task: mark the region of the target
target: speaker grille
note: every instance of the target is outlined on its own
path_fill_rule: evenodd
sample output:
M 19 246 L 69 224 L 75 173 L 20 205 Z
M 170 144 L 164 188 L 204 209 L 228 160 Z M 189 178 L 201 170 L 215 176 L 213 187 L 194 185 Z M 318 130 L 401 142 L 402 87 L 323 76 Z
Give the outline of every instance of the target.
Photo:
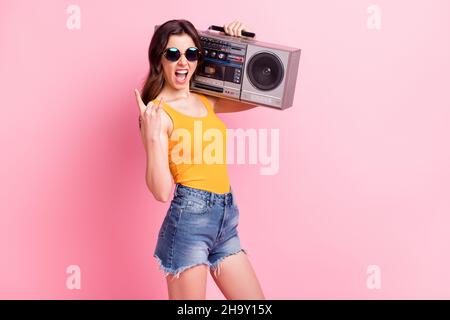
M 251 57 L 248 63 L 247 68 L 247 74 L 252 85 L 257 89 L 265 91 L 272 90 L 279 86 L 283 78 L 284 72 L 284 68 L 282 63 L 278 57 L 271 53 L 267 52 L 261 52 Z

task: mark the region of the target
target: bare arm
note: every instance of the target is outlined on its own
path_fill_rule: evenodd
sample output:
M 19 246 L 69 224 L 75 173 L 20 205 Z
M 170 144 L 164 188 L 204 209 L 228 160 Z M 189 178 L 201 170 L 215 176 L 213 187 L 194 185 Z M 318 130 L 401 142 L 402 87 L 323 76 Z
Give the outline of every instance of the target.
M 173 187 L 173 183 L 168 162 L 168 137 L 167 132 L 163 130 L 159 138 L 152 139 L 147 142 L 146 149 L 147 158 L 146 165 L 146 182 L 147 186 L 157 201 L 167 202 Z
M 146 173 L 145 177 L 147 186 L 156 200 L 164 202 L 168 201 L 172 188 L 172 179 L 168 163 L 168 137 L 167 126 L 162 124 L 161 115 L 161 101 L 157 106 L 150 101 L 146 106 L 142 100 L 139 91 L 135 90 L 136 98 L 140 114 L 140 129 L 141 137 L 146 153 Z

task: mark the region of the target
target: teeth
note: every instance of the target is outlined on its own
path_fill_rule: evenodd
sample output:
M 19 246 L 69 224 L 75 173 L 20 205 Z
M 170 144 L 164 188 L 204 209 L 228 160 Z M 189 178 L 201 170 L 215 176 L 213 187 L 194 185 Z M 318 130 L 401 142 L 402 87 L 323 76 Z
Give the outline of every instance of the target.
M 187 73 L 189 72 L 185 71 L 182 72 L 180 71 L 181 72 L 177 71 L 175 73 L 177 79 L 181 81 L 184 81 L 187 77 Z

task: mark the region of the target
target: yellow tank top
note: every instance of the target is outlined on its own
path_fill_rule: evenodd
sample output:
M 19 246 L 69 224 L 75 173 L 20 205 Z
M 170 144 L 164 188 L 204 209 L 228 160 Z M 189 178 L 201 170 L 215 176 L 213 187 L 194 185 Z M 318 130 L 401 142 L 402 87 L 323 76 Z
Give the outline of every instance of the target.
M 173 124 L 173 130 L 169 138 L 168 150 L 169 152 L 169 167 L 175 182 L 191 187 L 201 189 L 220 194 L 230 192 L 230 185 L 227 171 L 226 154 L 227 137 L 226 126 L 216 115 L 212 106 L 207 98 L 203 94 L 198 94 L 207 111 L 207 115 L 203 117 L 196 117 L 187 115 L 176 110 L 164 102 L 162 106 L 172 120 Z M 152 103 L 158 103 L 159 99 L 154 99 Z

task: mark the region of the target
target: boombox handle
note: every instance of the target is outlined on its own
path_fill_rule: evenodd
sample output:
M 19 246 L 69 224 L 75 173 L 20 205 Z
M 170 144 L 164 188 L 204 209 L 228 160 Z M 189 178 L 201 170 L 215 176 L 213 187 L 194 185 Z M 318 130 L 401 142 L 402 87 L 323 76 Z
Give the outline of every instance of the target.
M 208 27 L 208 30 L 213 30 L 218 31 L 225 32 L 224 28 L 220 26 L 214 25 L 212 25 Z M 242 31 L 242 35 L 248 37 L 255 37 L 255 33 L 246 31 Z

